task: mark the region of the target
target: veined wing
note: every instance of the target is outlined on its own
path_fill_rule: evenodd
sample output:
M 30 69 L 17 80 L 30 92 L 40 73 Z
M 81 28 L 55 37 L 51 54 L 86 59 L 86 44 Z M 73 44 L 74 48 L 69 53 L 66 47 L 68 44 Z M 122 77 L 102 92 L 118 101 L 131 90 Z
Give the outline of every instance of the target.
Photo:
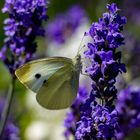
M 57 71 L 54 75 L 47 80 L 43 85 L 38 92 L 38 93 L 36 96 L 36 98 L 39 104 L 44 107 L 48 109 L 63 109 L 69 107 L 72 103 L 76 97 L 79 83 L 79 72 L 75 71 L 74 68 L 74 67 L 69 66 L 65 66 Z
M 42 59 L 31 61 L 29 62 L 17 69 L 15 73 L 18 78 L 21 82 L 22 83 L 28 88 L 37 93 L 39 91 L 43 84 L 44 83 L 60 69 L 67 65 L 72 65 L 72 60 L 68 58 L 62 57 L 54 57 L 50 58 Z

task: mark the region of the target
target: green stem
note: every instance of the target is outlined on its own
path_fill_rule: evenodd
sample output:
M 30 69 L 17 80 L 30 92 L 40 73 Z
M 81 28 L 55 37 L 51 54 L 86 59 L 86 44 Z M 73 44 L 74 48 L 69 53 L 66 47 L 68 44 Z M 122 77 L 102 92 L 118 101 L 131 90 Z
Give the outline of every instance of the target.
M 5 127 L 8 117 L 10 110 L 13 97 L 15 86 L 15 77 L 14 79 L 13 77 L 12 82 L 9 89 L 6 102 L 1 116 L 0 129 L 0 140 L 2 139 L 3 134 Z

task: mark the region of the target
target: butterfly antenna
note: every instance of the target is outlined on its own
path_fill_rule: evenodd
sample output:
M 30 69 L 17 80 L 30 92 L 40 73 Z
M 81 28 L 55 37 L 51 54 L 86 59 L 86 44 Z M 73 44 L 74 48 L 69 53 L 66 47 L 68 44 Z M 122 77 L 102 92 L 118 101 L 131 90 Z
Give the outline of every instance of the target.
M 81 41 L 79 46 L 78 49 L 77 56 L 83 48 L 84 46 L 85 48 L 85 44 L 83 47 L 81 47 L 83 40 L 85 36 L 85 34 L 84 34 Z

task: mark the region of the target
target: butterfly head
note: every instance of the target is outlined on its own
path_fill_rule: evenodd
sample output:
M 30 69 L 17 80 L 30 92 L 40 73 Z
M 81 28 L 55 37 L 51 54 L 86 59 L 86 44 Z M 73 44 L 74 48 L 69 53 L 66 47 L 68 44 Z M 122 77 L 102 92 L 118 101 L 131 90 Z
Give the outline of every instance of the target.
M 74 59 L 73 61 L 75 66 L 75 70 L 77 71 L 81 71 L 82 67 L 81 56 L 79 53 Z
M 81 55 L 79 53 L 78 56 L 77 54 L 75 58 L 77 62 L 80 62 L 81 60 Z

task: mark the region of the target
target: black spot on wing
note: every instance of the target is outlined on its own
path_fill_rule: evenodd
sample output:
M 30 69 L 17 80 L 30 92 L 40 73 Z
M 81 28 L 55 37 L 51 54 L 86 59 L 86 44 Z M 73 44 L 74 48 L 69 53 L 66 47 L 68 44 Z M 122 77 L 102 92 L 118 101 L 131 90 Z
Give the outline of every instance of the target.
M 43 83 L 44 84 L 48 81 L 46 80 L 44 80 Z
M 35 73 L 35 78 L 38 79 L 41 77 L 41 74 L 37 73 L 36 75 Z
M 42 84 L 42 86 L 46 86 L 47 80 L 45 79 Z

